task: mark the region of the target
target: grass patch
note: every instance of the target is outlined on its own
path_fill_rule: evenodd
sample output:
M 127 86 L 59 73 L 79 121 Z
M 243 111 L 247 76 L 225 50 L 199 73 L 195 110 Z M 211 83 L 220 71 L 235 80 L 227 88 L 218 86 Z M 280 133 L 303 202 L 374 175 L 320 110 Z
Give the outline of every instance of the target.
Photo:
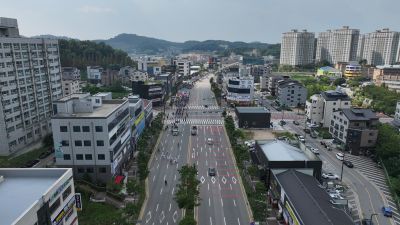
M 121 98 L 126 97 L 131 93 L 127 92 L 112 92 L 112 98 L 115 99 L 123 99 Z
M 329 133 L 329 129 L 324 127 L 319 127 L 314 129 L 318 132 L 318 136 L 324 139 L 331 139 L 332 137 L 333 136 Z
M 0 167 L 3 168 L 15 168 L 22 167 L 25 163 L 29 161 L 29 160 L 38 159 L 39 155 L 47 151 L 48 149 L 48 147 L 43 147 L 41 148 L 35 149 L 31 151 L 16 157 L 12 158 L 8 156 L 0 156 Z
M 312 75 L 296 74 L 295 75 L 291 75 L 291 79 L 297 80 L 300 81 L 306 80 L 310 78 L 314 78 L 313 77 Z
M 295 140 L 296 139 L 293 133 L 286 131 L 284 132 L 273 132 L 273 134 L 274 134 L 276 138 L 281 137 L 286 137 L 291 140 Z

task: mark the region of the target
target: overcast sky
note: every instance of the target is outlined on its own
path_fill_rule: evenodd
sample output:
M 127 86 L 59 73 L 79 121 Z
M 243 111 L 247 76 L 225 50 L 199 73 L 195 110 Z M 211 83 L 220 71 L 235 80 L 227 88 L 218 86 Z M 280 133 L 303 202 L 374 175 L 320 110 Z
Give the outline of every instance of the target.
M 200 40 L 216 39 L 234 41 L 257 41 L 269 43 L 275 43 L 280 42 L 281 33 L 295 28 L 308 30 L 316 33 L 330 29 L 338 28 L 344 25 L 360 29 L 364 33 L 387 27 L 393 30 L 400 31 L 400 0 L 61 0 L 18 0 L 8 1 L 4 0 L 0 4 L 0 17 L 6 17 L 17 18 L 21 35 L 29 36 L 47 34 L 60 35 L 83 39 L 105 39 L 113 37 L 120 33 L 131 33 L 173 41 Z

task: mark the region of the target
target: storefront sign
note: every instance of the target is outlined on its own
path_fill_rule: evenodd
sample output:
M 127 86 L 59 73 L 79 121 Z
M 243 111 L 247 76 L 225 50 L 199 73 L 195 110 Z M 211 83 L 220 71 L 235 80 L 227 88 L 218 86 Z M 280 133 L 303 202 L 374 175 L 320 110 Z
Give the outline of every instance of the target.
M 61 224 L 62 221 L 65 216 L 72 210 L 75 203 L 75 199 L 73 196 L 68 203 L 65 206 L 59 213 L 52 222 L 52 225 L 56 225 Z
M 134 122 L 135 126 L 137 126 L 144 117 L 144 112 L 141 112 L 141 113 Z
M 81 211 L 82 210 L 82 206 L 81 193 L 75 193 L 75 204 L 78 211 Z
M 293 224 L 296 225 L 300 225 L 300 223 L 297 218 L 293 210 L 288 202 L 289 201 L 286 201 L 285 206 L 290 216 L 293 221 Z
M 56 190 L 50 197 L 49 200 L 49 202 L 52 202 L 57 196 L 58 195 L 66 188 L 72 179 L 72 177 L 71 177 L 66 181 L 58 188 Z

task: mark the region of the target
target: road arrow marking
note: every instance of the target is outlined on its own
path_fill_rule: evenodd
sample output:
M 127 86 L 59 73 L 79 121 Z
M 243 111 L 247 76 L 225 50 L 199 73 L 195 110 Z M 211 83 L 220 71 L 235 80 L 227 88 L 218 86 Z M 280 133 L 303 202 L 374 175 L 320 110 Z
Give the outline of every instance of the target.
M 174 211 L 176 212 L 174 212 L 172 217 L 174 222 L 175 223 L 176 223 L 178 214 L 176 210 Z

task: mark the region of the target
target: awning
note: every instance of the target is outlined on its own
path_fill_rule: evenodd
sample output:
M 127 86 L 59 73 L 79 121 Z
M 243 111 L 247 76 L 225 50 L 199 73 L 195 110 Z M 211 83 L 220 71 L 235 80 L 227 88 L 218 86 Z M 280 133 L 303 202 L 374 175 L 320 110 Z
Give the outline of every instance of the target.
M 115 177 L 115 182 L 114 180 L 115 184 L 120 184 L 124 178 L 124 176 L 119 175 Z

